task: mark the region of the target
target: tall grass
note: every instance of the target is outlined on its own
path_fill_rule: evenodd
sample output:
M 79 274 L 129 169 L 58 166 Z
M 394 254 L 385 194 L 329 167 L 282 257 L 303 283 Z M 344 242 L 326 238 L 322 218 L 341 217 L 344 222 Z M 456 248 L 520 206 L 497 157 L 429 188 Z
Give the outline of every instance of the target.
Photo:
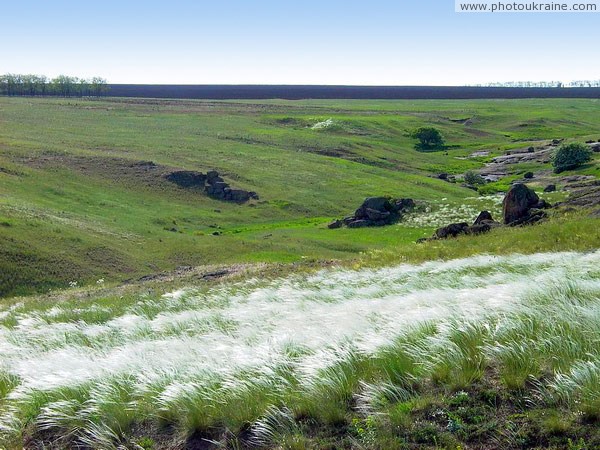
M 77 443 L 98 448 L 126 445 L 131 427 L 140 421 L 173 427 L 182 441 L 197 432 L 227 436 L 245 435 L 260 446 L 286 441 L 291 446 L 302 446 L 301 428 L 306 421 L 320 426 L 347 425 L 349 411 L 364 417 L 370 434 L 376 422 L 368 418 L 384 415 L 435 384 L 455 393 L 493 375 L 511 391 L 531 386 L 538 391 L 537 400 L 576 409 L 591 417 L 600 417 L 600 274 L 597 269 L 600 258 L 600 252 L 497 257 L 483 256 L 467 259 L 355 271 L 334 269 L 307 276 L 295 276 L 271 281 L 253 280 L 206 292 L 191 289 L 162 297 L 115 305 L 114 316 L 78 313 L 76 322 L 61 307 L 5 310 L 12 324 L 0 328 L 0 433 L 5 442 L 20 440 L 23 433 L 40 433 L 65 446 Z M 83 302 L 79 309 L 95 308 Z

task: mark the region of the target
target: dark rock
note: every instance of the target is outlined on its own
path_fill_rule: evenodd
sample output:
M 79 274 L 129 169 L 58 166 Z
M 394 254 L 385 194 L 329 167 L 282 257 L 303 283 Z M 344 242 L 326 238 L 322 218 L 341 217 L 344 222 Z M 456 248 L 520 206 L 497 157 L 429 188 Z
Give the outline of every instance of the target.
M 490 223 L 481 223 L 468 227 L 465 232 L 468 234 L 482 234 L 490 231 L 493 227 L 494 226 Z
M 346 217 L 340 221 L 331 222 L 338 229 L 337 222 L 339 222 L 351 228 L 355 228 L 367 226 L 382 226 L 392 224 L 401 218 L 401 213 L 409 210 L 415 207 L 415 203 L 412 199 L 404 198 L 393 200 L 387 197 L 370 197 L 365 199 L 361 205 L 355 212 L 353 216 Z
M 378 222 L 385 222 L 382 224 L 390 224 L 398 220 L 400 216 L 396 206 L 386 197 L 368 197 L 363 203 L 355 212 L 354 217 L 355 220 L 365 220 L 371 223 L 367 225 L 376 226 L 382 225 Z
M 210 185 L 211 184 L 218 178 L 221 178 L 219 177 L 219 173 L 216 171 L 212 170 L 212 171 L 207 172 L 206 177 L 207 177 L 207 181 Z
M 441 228 L 437 229 L 432 239 L 444 239 L 458 236 L 463 234 L 470 235 L 476 235 L 488 232 L 493 228 L 501 226 L 498 222 L 494 221 L 492 215 L 487 211 L 482 211 L 475 220 L 472 226 L 469 226 L 467 222 L 458 223 L 454 223 Z
M 416 205 L 413 199 L 409 198 L 401 198 L 401 199 L 394 200 L 393 205 L 397 211 L 401 211 L 402 212 L 412 210 Z
M 249 192 L 244 190 L 238 189 L 230 189 L 229 194 L 231 201 L 238 202 L 244 202 L 248 201 L 251 197 Z
M 559 145 L 562 141 L 562 139 L 553 139 L 551 143 L 553 145 Z
M 185 188 L 198 187 L 204 187 L 207 177 L 203 174 L 199 172 L 191 171 L 176 171 L 167 175 L 166 179 L 180 186 Z
M 191 171 L 177 171 L 165 176 L 168 180 L 177 184 L 182 187 L 190 188 L 195 187 L 204 188 L 207 195 L 216 199 L 241 203 L 248 201 L 250 199 L 258 199 L 258 195 L 254 192 L 251 192 L 240 189 L 232 189 L 229 184 L 222 179 L 216 171 L 209 171 L 206 175 L 199 172 Z M 149 166 L 155 163 L 148 163 Z
M 368 209 L 381 212 L 388 212 L 393 210 L 393 207 L 388 197 L 370 197 L 365 199 L 361 206 L 356 210 L 355 215 L 356 218 L 367 218 L 366 212 Z
M 448 180 L 448 174 L 446 173 L 441 173 L 437 175 L 437 178 L 443 180 Z
M 545 187 L 543 191 L 544 192 L 548 193 L 549 192 L 555 192 L 556 190 L 556 185 L 552 184 L 551 184 Z
M 420 238 L 415 241 L 417 244 L 423 243 L 429 241 L 429 239 L 424 237 Z
M 224 276 L 229 274 L 230 272 L 231 271 L 225 269 L 223 270 L 219 270 L 211 272 L 204 273 L 201 277 L 203 279 L 211 279 L 220 278 Z
M 338 220 L 336 219 L 329 223 L 327 226 L 330 229 L 334 229 L 341 228 L 344 222 L 342 220 Z
M 528 215 L 521 218 L 515 221 L 510 223 L 509 226 L 516 226 L 533 224 L 547 217 L 547 215 L 544 211 L 536 209 L 530 210 Z
M 469 228 L 469 223 L 463 222 L 461 223 L 454 223 L 441 228 L 437 229 L 434 236 L 439 239 L 445 239 L 449 237 L 455 237 L 461 234 L 465 234 Z
M 354 220 L 350 222 L 346 225 L 350 228 L 357 228 L 366 227 L 370 224 L 368 220 Z
M 523 219 L 529 215 L 529 210 L 539 203 L 539 198 L 536 193 L 525 185 L 519 183 L 512 186 L 504 198 L 503 203 L 503 216 L 505 224 L 509 224 Z
M 217 181 L 212 184 L 209 184 L 206 188 L 206 193 L 210 196 L 217 199 L 223 200 L 227 200 L 227 199 L 231 200 L 230 195 L 228 199 L 228 195 L 231 191 L 228 184 L 224 182 Z
M 494 222 L 495 222 L 490 212 L 488 211 L 481 211 L 480 213 L 474 222 L 473 225 L 478 225 L 483 223 L 487 221 Z
M 527 150 L 528 153 L 533 153 L 535 152 L 535 148 L 533 147 L 529 147 Z
M 383 221 L 388 220 L 391 214 L 390 211 L 380 211 L 373 209 L 369 208 L 365 208 L 364 214 L 368 220 L 375 221 Z
M 552 205 L 550 203 L 543 199 L 540 199 L 537 204 L 534 205 L 533 208 L 538 209 L 547 209 L 552 207 Z
M 217 181 L 210 184 L 214 192 L 224 191 L 227 188 L 229 188 L 229 184 L 223 181 Z
M 532 172 L 527 172 L 524 174 L 524 178 L 527 179 L 532 179 L 534 177 L 534 173 Z

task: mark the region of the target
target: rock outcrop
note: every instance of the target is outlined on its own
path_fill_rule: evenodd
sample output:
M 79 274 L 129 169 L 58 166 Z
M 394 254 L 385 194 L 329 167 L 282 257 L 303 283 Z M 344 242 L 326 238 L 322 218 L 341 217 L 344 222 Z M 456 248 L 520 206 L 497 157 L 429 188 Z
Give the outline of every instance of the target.
M 490 212 L 486 211 L 482 211 L 475 220 L 471 226 L 466 222 L 453 223 L 437 229 L 432 239 L 445 239 L 458 236 L 464 234 L 481 234 L 490 231 L 492 228 L 500 226 L 500 223 L 494 220 Z
M 439 239 L 444 239 L 452 237 L 456 237 L 462 234 L 466 234 L 469 227 L 469 224 L 466 222 L 461 222 L 459 223 L 453 223 L 443 227 L 439 228 L 435 231 L 434 238 Z
M 203 189 L 208 196 L 219 200 L 228 201 L 239 203 L 243 203 L 251 199 L 258 199 L 256 192 L 248 191 L 240 189 L 232 189 L 229 184 L 224 181 L 217 171 L 210 171 L 205 174 L 194 171 L 176 171 L 167 175 L 166 179 L 184 188 L 198 188 Z
M 355 228 L 388 225 L 399 221 L 403 213 L 415 208 L 415 202 L 411 199 L 405 198 L 397 199 L 393 199 L 386 197 L 370 197 L 365 199 L 359 208 L 355 211 L 354 215 L 345 218 L 341 220 L 333 220 L 327 227 L 331 229 L 340 228 L 343 224 L 350 228 Z
M 598 208 L 600 205 L 600 180 L 596 179 L 589 180 L 586 180 L 575 183 L 568 184 L 564 187 L 569 193 L 569 197 L 561 205 L 565 207 L 588 208 Z
M 512 186 L 504 197 L 503 204 L 503 214 L 504 224 L 513 226 L 536 222 L 547 216 L 543 210 L 551 206 L 545 201 L 540 199 L 536 193 L 525 185 L 519 183 Z
M 206 175 L 199 172 L 193 171 L 176 171 L 167 175 L 166 179 L 176 184 L 181 187 L 188 188 L 196 187 L 200 187 L 204 188 L 205 183 L 207 178 Z

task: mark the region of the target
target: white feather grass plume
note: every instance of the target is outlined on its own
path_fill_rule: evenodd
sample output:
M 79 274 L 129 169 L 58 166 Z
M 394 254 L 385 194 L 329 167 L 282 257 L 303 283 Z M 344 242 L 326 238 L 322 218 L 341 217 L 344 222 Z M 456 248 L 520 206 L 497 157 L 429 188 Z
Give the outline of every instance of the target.
M 479 366 L 485 358 L 498 356 L 518 364 L 518 356 L 539 351 L 533 347 L 520 351 L 502 337 L 527 334 L 522 323 L 515 332 L 513 317 L 542 314 L 531 302 L 551 302 L 554 314 L 585 318 L 590 327 L 600 315 L 598 305 L 600 252 L 500 256 L 480 256 L 450 261 L 361 270 L 328 269 L 309 276 L 293 276 L 268 282 L 253 280 L 202 293 L 193 289 L 180 290 L 156 300 L 143 298 L 124 308 L 116 300 L 114 306 L 79 305 L 76 317 L 58 307 L 37 310 L 5 309 L 0 321 L 0 430 L 9 434 L 21 423 L 34 422 L 42 429 L 61 428 L 65 434 L 77 434 L 82 442 L 105 443 L 119 438 L 135 416 L 177 421 L 184 428 L 214 425 L 222 415 L 236 416 L 230 405 L 235 401 L 242 403 L 248 416 L 257 420 L 257 437 L 268 439 L 280 426 L 286 428 L 288 411 L 269 409 L 292 397 L 288 391 L 295 389 L 310 398 L 325 393 L 358 395 L 359 405 L 366 413 L 386 398 L 405 395 L 406 391 L 390 385 L 406 375 L 394 373 L 396 367 L 385 368 L 391 378 L 378 386 L 357 380 L 352 371 L 355 364 L 395 345 L 396 339 L 422 323 L 435 323 L 436 334 L 406 346 L 407 358 L 420 358 L 419 367 L 431 376 L 455 376 L 453 359 L 466 361 L 460 374 L 467 381 L 478 375 Z M 553 304 L 538 288 L 556 285 L 556 280 L 569 280 L 573 287 L 561 290 Z M 471 348 L 457 347 L 457 340 L 472 339 Z M 260 402 L 254 405 L 248 399 L 252 392 L 260 392 Z M 579 348 L 565 349 L 576 359 Z M 549 339 L 547 349 L 559 344 Z M 488 321 L 489 325 L 476 325 L 476 321 Z M 444 356 L 444 349 L 454 349 Z

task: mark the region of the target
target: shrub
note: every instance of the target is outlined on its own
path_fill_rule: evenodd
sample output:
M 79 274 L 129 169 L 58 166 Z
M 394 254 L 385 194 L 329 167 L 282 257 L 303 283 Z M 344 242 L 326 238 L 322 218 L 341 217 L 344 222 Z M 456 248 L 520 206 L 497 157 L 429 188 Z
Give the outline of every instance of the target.
M 464 178 L 465 183 L 469 184 L 470 185 L 481 185 L 486 183 L 485 179 L 479 174 L 473 171 L 469 171 L 465 173 Z
M 442 136 L 440 132 L 436 128 L 430 127 L 420 127 L 410 133 L 410 137 L 420 140 L 416 147 L 417 149 L 424 150 L 439 148 L 444 145 L 444 141 Z
M 564 145 L 559 148 L 554 156 L 553 163 L 555 173 L 559 173 L 568 170 L 576 168 L 591 160 L 592 156 L 592 151 L 587 145 L 579 143 L 572 143 Z

